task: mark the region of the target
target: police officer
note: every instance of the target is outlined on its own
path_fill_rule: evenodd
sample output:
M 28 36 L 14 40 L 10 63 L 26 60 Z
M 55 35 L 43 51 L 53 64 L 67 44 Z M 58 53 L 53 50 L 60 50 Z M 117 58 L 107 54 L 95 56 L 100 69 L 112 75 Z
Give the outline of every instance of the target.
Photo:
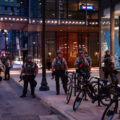
M 78 78 L 77 85 L 78 83 L 77 90 L 79 90 L 79 87 L 81 80 L 82 73 L 88 73 L 89 71 L 88 66 L 89 68 L 89 64 L 85 56 L 84 51 L 80 50 L 79 53 L 79 55 L 76 59 L 74 63 L 74 66 L 77 68 L 76 71 L 78 75 Z M 85 100 L 87 100 L 87 97 L 85 92 Z M 89 77 L 89 76 L 88 75 L 88 77 Z
M 5 68 L 5 76 L 4 80 L 9 80 L 10 78 L 10 72 L 11 66 L 12 66 L 9 58 L 7 57 L 4 64 Z
M 92 60 L 90 56 L 89 56 L 87 51 L 85 51 L 84 54 L 86 59 L 87 59 L 89 66 L 88 70 L 89 69 L 90 72 L 92 65 Z
M 60 93 L 59 77 L 60 78 L 61 78 L 63 86 L 65 93 L 66 95 L 67 91 L 67 80 L 65 79 L 66 77 L 65 76 L 65 72 L 66 72 L 68 68 L 66 60 L 62 57 L 62 53 L 61 50 L 57 50 L 57 57 L 55 58 L 54 59 L 52 63 L 52 73 L 55 73 L 56 89 L 56 95 L 59 95 Z
M 21 73 L 20 76 L 21 79 L 21 75 L 24 81 L 24 83 L 23 94 L 19 97 L 26 97 L 27 91 L 28 83 L 30 83 L 31 90 L 31 94 L 34 99 L 36 97 L 34 93 L 35 87 L 34 88 L 34 83 L 33 83 L 35 78 L 38 73 L 38 65 L 37 67 L 36 63 L 32 62 L 32 56 L 30 55 L 27 56 L 27 61 L 25 62 L 24 63 L 22 67 Z
M 77 69 L 76 72 L 80 74 L 83 72 L 86 72 L 84 73 L 88 72 L 88 68 L 89 64 L 84 54 L 84 51 L 80 50 L 79 53 L 79 55 L 76 59 L 74 63 L 74 65 Z
M 112 81 L 113 77 L 112 75 L 114 68 L 114 60 L 113 56 L 110 55 L 110 50 L 106 50 L 108 51 L 105 51 L 105 54 L 103 62 L 104 62 L 104 78 L 107 79 L 108 79 L 109 74 L 110 76 Z

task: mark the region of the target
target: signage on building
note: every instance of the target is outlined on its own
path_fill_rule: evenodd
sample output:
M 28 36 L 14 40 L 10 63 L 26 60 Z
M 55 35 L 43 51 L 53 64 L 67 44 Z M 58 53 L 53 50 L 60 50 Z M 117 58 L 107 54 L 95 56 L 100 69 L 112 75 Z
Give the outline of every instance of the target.
M 87 10 L 94 10 L 94 6 L 92 5 L 87 5 Z M 86 10 L 86 5 L 81 5 L 80 8 L 81 6 L 81 10 Z

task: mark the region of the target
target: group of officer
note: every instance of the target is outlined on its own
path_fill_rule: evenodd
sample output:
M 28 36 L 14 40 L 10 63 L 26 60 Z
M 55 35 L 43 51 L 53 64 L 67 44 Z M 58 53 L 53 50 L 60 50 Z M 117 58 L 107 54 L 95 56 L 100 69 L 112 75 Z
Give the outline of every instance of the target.
M 55 76 L 56 90 L 56 95 L 59 95 L 60 93 L 60 77 L 62 82 L 65 95 L 67 92 L 67 78 L 66 73 L 68 70 L 67 62 L 66 62 L 65 58 L 62 57 L 62 52 L 61 50 L 57 50 L 57 57 L 53 59 L 52 66 L 52 78 L 53 80 Z M 27 56 L 27 61 L 23 64 L 20 76 L 21 79 L 21 76 L 24 81 L 24 83 L 23 94 L 19 97 L 26 97 L 27 91 L 28 83 L 30 83 L 31 89 L 31 94 L 33 98 L 35 98 L 35 94 L 34 92 L 35 88 L 34 83 L 33 84 L 35 78 L 38 73 L 38 65 L 37 67 L 36 63 L 32 62 L 32 56 L 30 55 Z M 91 69 L 92 64 L 92 60 L 91 59 L 88 55 L 87 51 L 80 50 L 76 59 L 74 63 L 75 69 L 76 67 L 76 71 L 78 74 L 85 73 L 89 73 Z M 111 57 L 110 52 L 108 49 L 105 53 L 104 59 L 103 61 L 105 65 L 104 70 L 104 78 L 107 79 L 108 77 L 108 75 L 110 75 L 112 79 L 112 74 L 114 67 L 114 60 L 112 56 Z
M 65 59 L 65 58 L 62 57 L 62 52 L 61 50 L 57 50 L 57 57 L 53 59 L 52 66 L 52 76 L 55 77 L 56 87 L 56 95 L 59 95 L 60 93 L 60 86 L 59 81 L 60 83 L 60 77 L 63 85 L 63 88 L 66 95 L 67 91 L 67 77 L 65 73 L 69 70 L 68 69 L 67 63 Z M 32 57 L 33 56 L 29 55 L 28 54 L 26 62 L 24 62 L 22 67 L 20 75 L 20 79 L 23 79 L 24 81 L 24 85 L 22 95 L 19 97 L 26 97 L 27 91 L 28 83 L 30 83 L 31 90 L 31 94 L 34 99 L 36 97 L 34 91 L 35 91 L 34 80 L 36 76 L 38 73 L 38 67 L 36 63 L 32 62 Z M 88 55 L 88 53 L 81 50 L 79 53 L 79 55 L 77 59 L 76 60 L 74 65 L 79 69 L 76 70 L 78 70 L 77 72 L 81 71 L 82 72 L 89 72 L 90 68 L 92 64 L 91 59 Z
M 66 60 L 62 57 L 62 53 L 61 50 L 57 50 L 57 57 L 55 58 L 54 59 L 52 63 L 52 75 L 55 76 L 56 88 L 56 95 L 59 95 L 60 93 L 59 77 L 60 78 L 61 78 L 65 94 L 67 93 L 67 80 L 65 72 L 66 73 L 68 69 L 68 68 Z M 75 72 L 80 73 L 85 72 L 85 73 L 90 71 L 91 65 L 92 65 L 92 61 L 90 57 L 89 57 L 87 52 L 82 50 L 81 51 L 80 49 L 79 54 L 75 61 L 74 66 L 75 66 L 77 71 Z

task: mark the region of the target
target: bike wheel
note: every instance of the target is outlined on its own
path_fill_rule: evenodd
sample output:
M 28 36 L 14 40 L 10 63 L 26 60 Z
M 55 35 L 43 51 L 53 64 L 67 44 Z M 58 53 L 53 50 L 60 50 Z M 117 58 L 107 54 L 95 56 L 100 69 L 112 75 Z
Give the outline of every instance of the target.
M 93 86 L 93 91 L 94 95 L 98 95 L 98 82 L 97 81 L 93 81 L 92 83 L 91 81 L 92 88 Z M 103 85 L 99 84 L 99 88 L 101 88 L 101 86 Z
M 112 101 L 111 96 L 112 95 L 106 96 L 108 95 L 104 95 L 104 97 L 101 97 L 101 101 L 102 105 L 106 106 L 110 105 L 111 101 Z
M 67 90 L 66 103 L 68 104 L 70 101 L 72 94 L 72 85 L 69 85 L 68 89 Z
M 105 110 L 102 117 L 102 120 L 113 120 L 114 116 L 114 114 L 115 114 L 117 109 L 117 105 L 115 101 L 114 101 L 110 103 Z
M 85 96 L 84 91 L 80 91 L 76 97 L 76 98 L 73 105 L 73 110 L 76 111 L 79 107 Z

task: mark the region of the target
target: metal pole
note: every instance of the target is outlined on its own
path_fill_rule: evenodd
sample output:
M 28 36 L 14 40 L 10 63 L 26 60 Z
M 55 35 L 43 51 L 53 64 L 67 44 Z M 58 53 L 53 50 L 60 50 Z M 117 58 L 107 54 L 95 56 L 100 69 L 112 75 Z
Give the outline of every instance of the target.
M 86 27 L 88 25 L 87 16 L 87 0 L 86 1 L 86 21 L 85 19 Z
M 7 40 L 6 42 L 7 33 L 5 31 L 5 55 L 7 52 Z
M 46 75 L 46 71 L 45 58 L 45 6 L 46 0 L 42 0 L 42 80 L 41 85 L 39 89 L 41 91 L 45 91 L 49 90 L 49 87 L 47 85 Z
M 111 34 L 110 33 L 111 40 L 110 45 L 111 55 L 114 56 L 114 37 L 115 33 L 114 28 L 115 26 L 114 23 L 115 25 L 114 21 L 115 23 L 114 16 L 114 5 L 112 1 L 113 0 L 111 0 L 111 4 L 110 13 L 110 22 L 111 22 L 110 26 L 110 30 Z

